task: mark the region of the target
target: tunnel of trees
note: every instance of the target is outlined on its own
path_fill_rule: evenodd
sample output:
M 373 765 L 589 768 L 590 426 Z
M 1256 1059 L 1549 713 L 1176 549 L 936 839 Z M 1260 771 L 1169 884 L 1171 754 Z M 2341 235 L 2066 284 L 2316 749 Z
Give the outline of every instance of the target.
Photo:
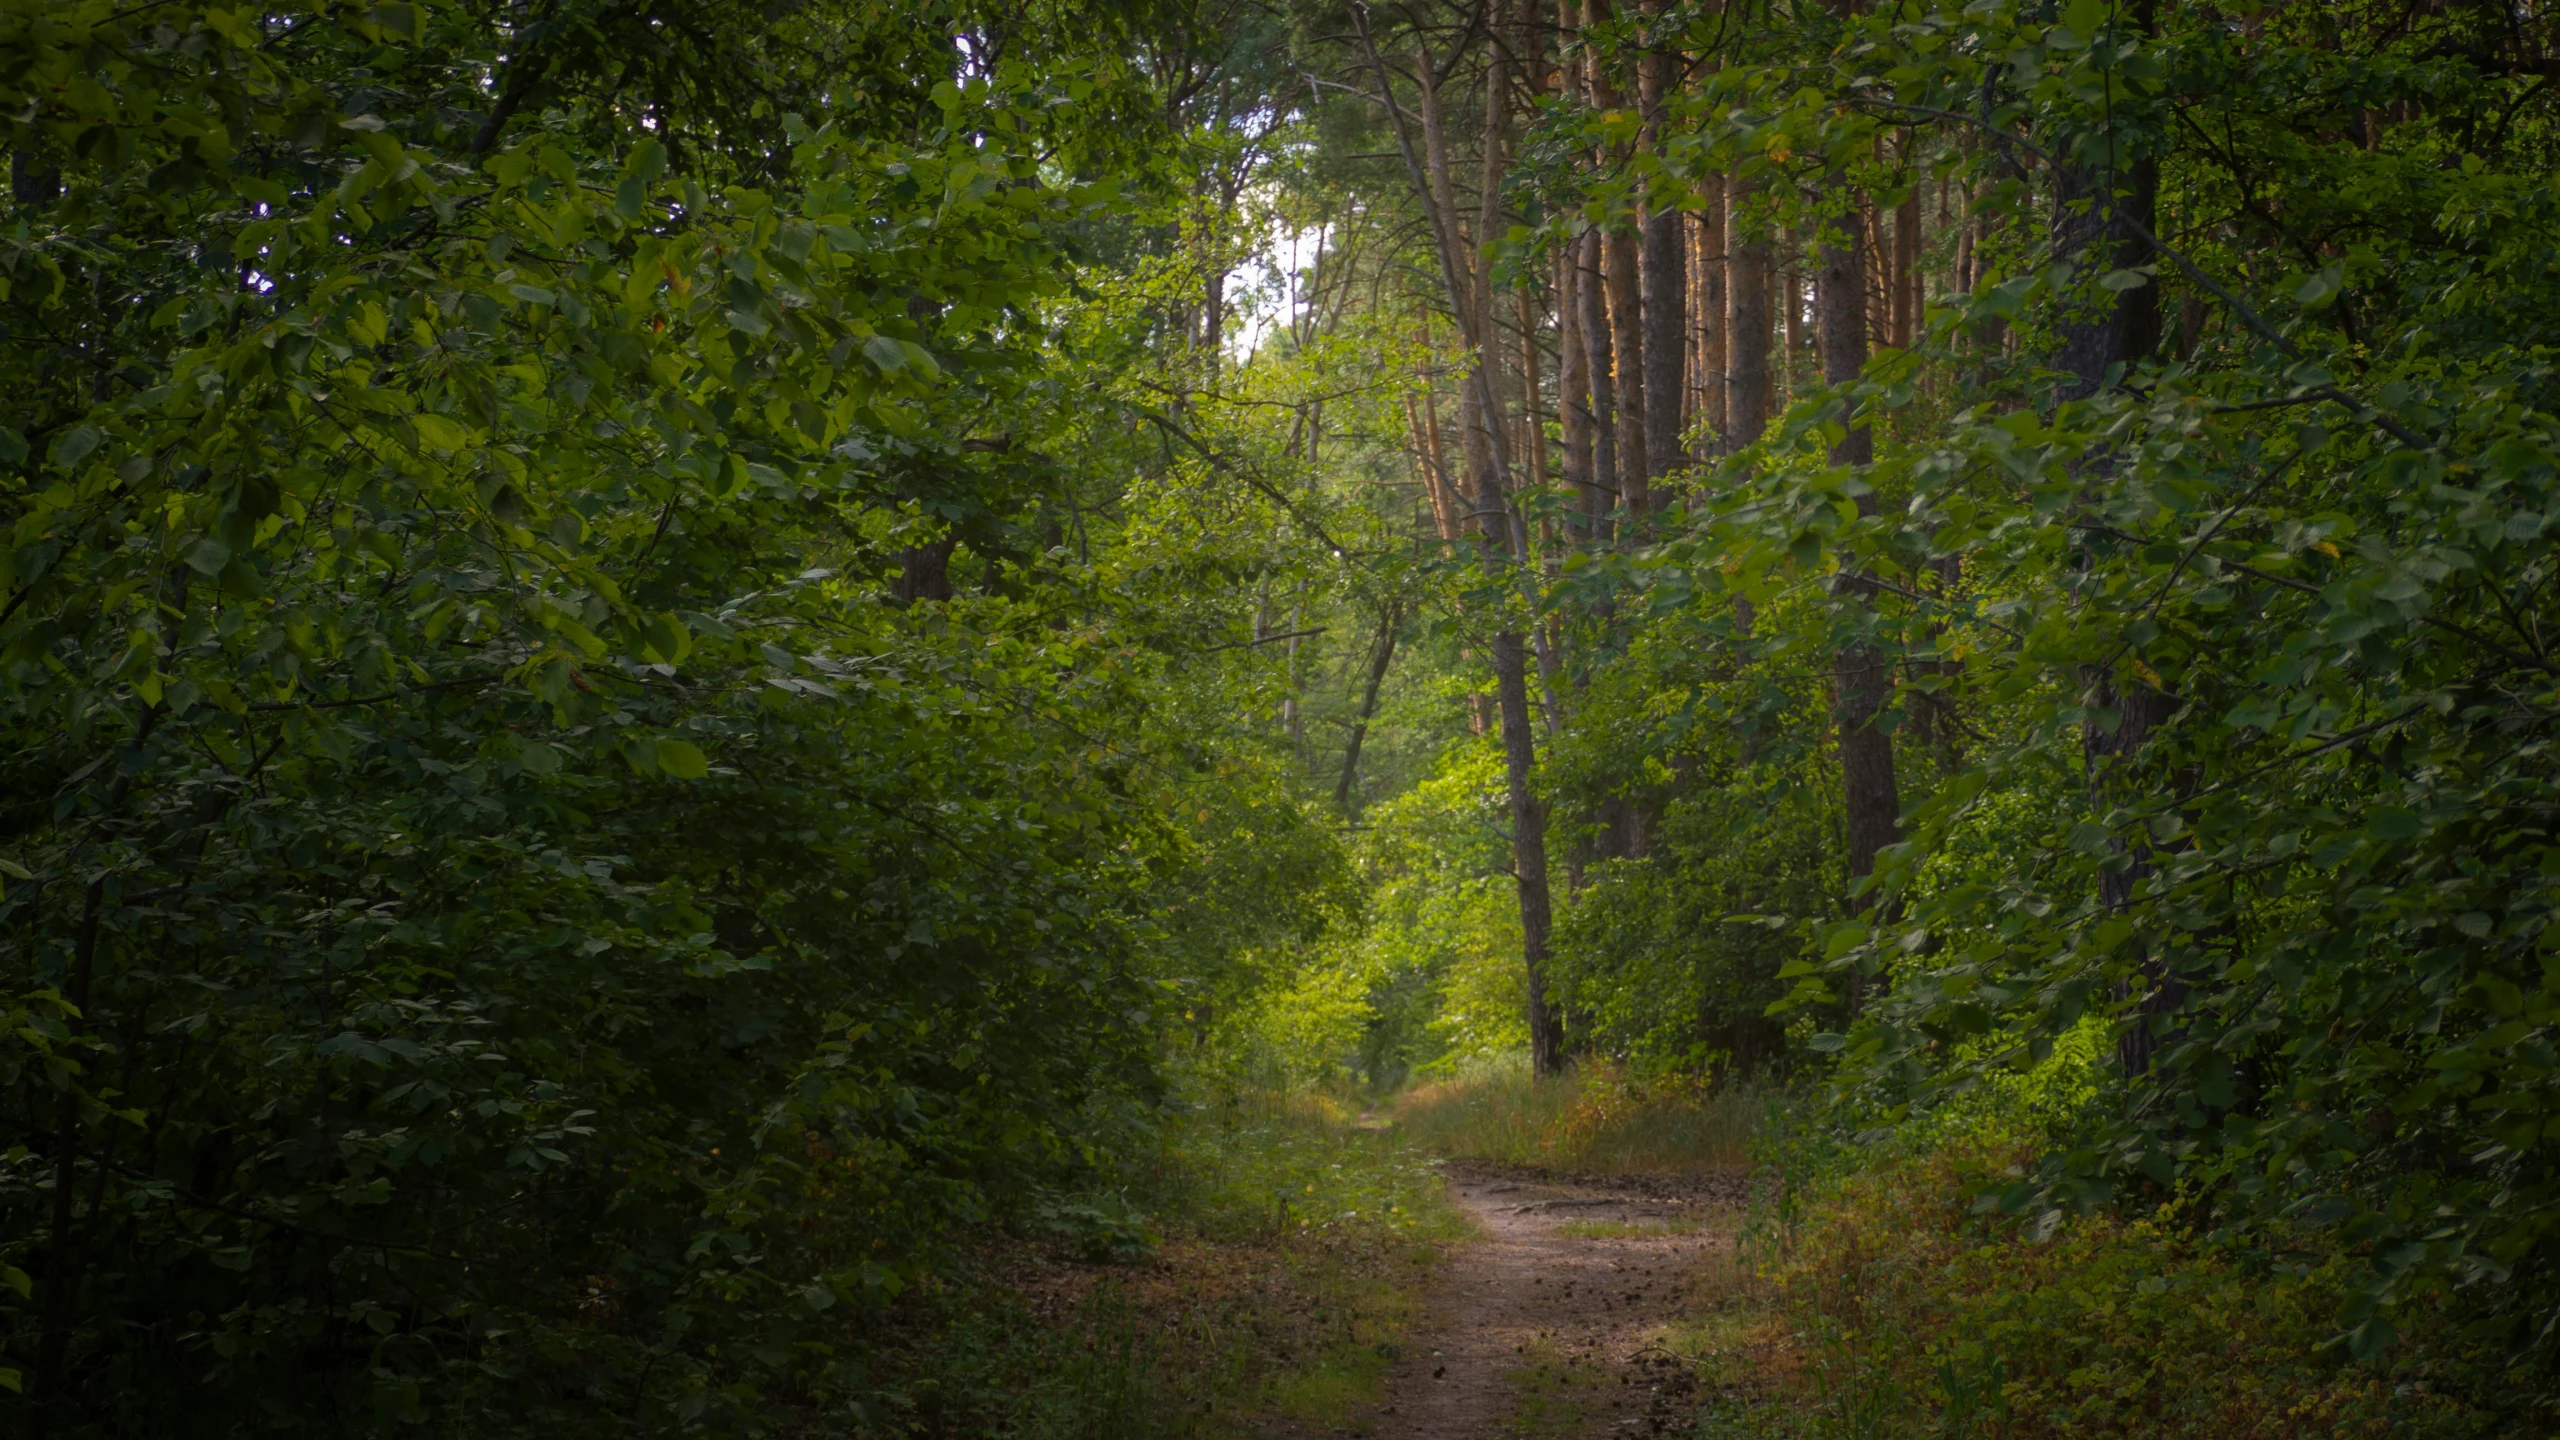
M 2078 1079 L 2035 1158 L 1980 1202 L 2034 1224 L 2191 1194 L 2215 1231 L 2352 1259 L 2335 1346 L 2372 1362 L 2423 1312 L 2549 1369 L 2560 1322 L 2560 766 L 2559 28 L 2544 5 L 2453 0 L 433 0 L 245 5 L 18 0 L 0 14 L 0 524 L 0 1424 L 16 1435 L 889 1433 L 898 1414 L 871 1340 L 975 1231 L 1002 1231 L 1220 1083 L 1368 1085 L 1495 1052 L 1818 1090 L 1842 1136 L 1872 1135 L 2061 1064 Z

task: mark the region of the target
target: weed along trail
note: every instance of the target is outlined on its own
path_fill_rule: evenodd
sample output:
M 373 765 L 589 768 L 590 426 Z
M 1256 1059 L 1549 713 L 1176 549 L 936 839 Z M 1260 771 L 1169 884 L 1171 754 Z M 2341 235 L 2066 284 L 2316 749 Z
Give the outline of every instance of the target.
M 1459 1163 L 1448 1170 L 1448 1199 L 1476 1226 L 1478 1236 L 1453 1248 L 1426 1318 L 1389 1379 L 1382 1408 L 1363 1432 L 1380 1440 L 1497 1440 L 1646 1435 L 1686 1429 L 1698 1389 L 1684 1329 L 1700 1307 L 1729 1285 L 1744 1187 L 1740 1175 L 1569 1177 Z

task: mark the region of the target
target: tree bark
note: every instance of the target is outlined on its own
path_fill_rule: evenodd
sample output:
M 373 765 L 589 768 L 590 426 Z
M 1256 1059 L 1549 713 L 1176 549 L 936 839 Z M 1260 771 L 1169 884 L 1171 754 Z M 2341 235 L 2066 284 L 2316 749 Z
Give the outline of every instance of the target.
M 1626 526 L 1633 532 L 1650 506 L 1650 476 L 1646 461 L 1647 437 L 1639 256 L 1642 244 L 1636 235 L 1608 231 L 1603 237 L 1603 255 L 1616 391 L 1616 445 Z
M 1337 812 L 1356 819 L 1357 809 L 1352 803 L 1366 732 L 1374 715 L 1382 686 L 1390 667 L 1402 618 L 1402 604 L 1391 599 L 1384 608 L 1377 638 L 1373 646 L 1362 701 L 1346 741 L 1345 751 L 1334 799 Z
M 1594 543 L 1604 544 L 1611 538 L 1610 511 L 1623 493 L 1617 439 L 1617 409 L 1610 327 L 1607 319 L 1600 232 L 1586 231 L 1577 246 L 1581 268 L 1578 300 L 1593 428 L 1593 491 L 1589 497 L 1598 504 L 1589 514 L 1589 530 Z
M 2053 252 L 2073 261 L 2075 281 L 2149 264 L 2155 257 L 2134 228 L 2151 229 L 2156 207 L 2157 165 L 2144 158 L 2112 177 L 2071 166 L 2057 167 Z M 2161 332 L 2158 286 L 2148 281 L 2127 291 L 2103 292 L 2104 300 L 2079 299 L 2057 327 L 2057 369 L 2069 377 L 2062 399 L 2086 398 L 2101 389 L 2112 366 L 2136 362 L 2158 348 Z
M 1418 404 L 1408 396 L 1408 410 L 1418 451 L 1424 462 L 1423 471 L 1427 494 L 1439 537 L 1445 542 L 1455 542 L 1460 536 L 1458 517 L 1460 504 L 1455 486 L 1449 478 L 1435 395 Z
M 1875 640 L 1861 633 L 1837 649 L 1834 660 L 1835 712 L 1843 785 L 1845 870 L 1853 885 L 1871 876 L 1878 851 L 1899 840 L 1899 796 L 1890 734 L 1876 725 L 1894 689 L 1889 658 Z M 1852 203 L 1839 217 L 1824 220 L 1820 255 L 1818 336 L 1826 384 L 1838 387 L 1855 382 L 1868 359 L 1862 208 Z M 1866 465 L 1872 462 L 1872 438 L 1866 427 L 1851 425 L 1831 454 L 1834 464 Z M 1864 597 L 1874 593 L 1856 568 L 1843 568 L 1834 593 Z M 1853 1014 L 1862 1005 L 1864 985 L 1853 979 L 1847 1000 Z M 1853 914 L 1870 909 L 1876 898 L 1872 893 L 1850 897 Z M 1873 514 L 1873 495 L 1859 496 L 1860 514 Z
M 1915 177 L 1912 195 L 1896 207 L 1894 219 L 1892 334 L 1891 343 L 1898 349 L 1908 350 L 1914 342 L 1922 310 L 1920 260 L 1922 233 L 1922 207 Z M 1906 165 L 1915 143 L 1910 132 L 1906 130 L 1903 145 Z
M 1726 398 L 1726 373 L 1728 362 L 1726 320 L 1726 262 L 1723 205 L 1724 177 L 1709 177 L 1705 185 L 1706 204 L 1695 233 L 1698 250 L 1697 282 L 1691 299 L 1701 338 L 1697 367 L 1699 401 L 1703 418 L 1720 442 L 1729 426 Z
M 1685 395 L 1687 257 L 1682 243 L 1683 213 L 1666 196 L 1649 194 L 1642 224 L 1640 301 L 1643 416 L 1648 490 L 1661 488 L 1681 465 L 1680 442 Z M 1674 80 L 1676 57 L 1649 33 L 1639 68 L 1639 99 L 1643 116 L 1642 145 L 1658 153 L 1662 136 L 1666 95 Z M 1646 0 L 1644 9 L 1649 21 L 1659 9 L 1659 0 Z M 1668 496 L 1647 495 L 1646 508 L 1668 502 Z
M 1515 292 L 1521 356 L 1522 434 L 1521 449 L 1525 458 L 1528 485 L 1533 493 L 1544 493 L 1549 483 L 1548 448 L 1541 407 L 1542 394 L 1537 309 L 1530 286 L 1525 279 Z
M 1739 176 L 1729 183 L 1725 230 L 1728 261 L 1725 332 L 1729 358 L 1726 388 L 1728 420 L 1724 449 L 1728 455 L 1756 443 L 1765 431 L 1770 401 L 1768 296 L 1770 251 L 1768 241 L 1751 232 L 1744 214 L 1751 190 Z
M 2149 159 L 2136 159 L 2114 174 L 2067 165 L 2056 168 L 2055 252 L 2072 263 L 2076 280 L 2143 265 L 2155 258 L 2135 228 L 2150 229 L 2156 208 L 2157 168 Z M 2067 376 L 2059 400 L 2092 397 L 2108 384 L 2111 370 L 2138 362 L 2160 345 L 2161 325 L 2157 285 L 2148 283 L 2093 301 L 2081 296 L 2057 328 L 2057 368 Z M 2095 719 L 2084 724 L 2083 741 L 2092 815 L 2104 813 L 2122 799 L 2142 748 L 2178 709 L 2178 698 L 2138 677 L 2120 686 L 2114 674 L 2093 667 L 2087 678 L 2089 704 L 2119 716 L 2112 734 Z M 2129 1078 L 2150 1073 L 2158 1044 L 2158 1021 L 2185 1008 L 2189 986 L 2156 954 L 2145 954 L 2138 978 L 2122 983 L 2117 997 L 2134 1007 L 2115 1045 L 2119 1066 Z M 2154 866 L 2138 849 L 2124 868 L 2099 874 L 2100 898 L 2110 909 L 2125 910 Z M 2114 457 L 2100 454 L 2083 463 L 2094 477 L 2114 468 Z
M 949 564 L 957 538 L 946 534 L 942 538 L 920 545 L 906 547 L 900 552 L 901 569 L 895 588 L 896 597 L 902 602 L 911 604 L 923 600 L 950 600 L 954 594 L 949 579 Z
M 1580 313 L 1581 271 L 1572 248 L 1557 256 L 1558 330 L 1557 406 L 1565 477 L 1574 488 L 1577 504 L 1568 518 L 1576 541 L 1587 546 L 1593 539 L 1593 524 L 1602 507 L 1593 469 L 1592 430 L 1588 378 L 1589 368 Z

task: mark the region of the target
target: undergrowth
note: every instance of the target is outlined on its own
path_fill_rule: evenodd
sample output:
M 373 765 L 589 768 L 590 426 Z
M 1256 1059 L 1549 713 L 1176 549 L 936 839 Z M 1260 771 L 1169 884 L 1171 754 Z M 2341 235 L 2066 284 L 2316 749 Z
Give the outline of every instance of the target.
M 1323 1100 L 1239 1097 L 1200 1109 L 1163 1130 L 1148 1157 L 1028 1206 L 1017 1232 L 988 1237 L 969 1276 L 911 1298 L 897 1321 L 904 1340 L 888 1357 L 887 1403 L 852 1419 L 854 1434 L 904 1440 L 1203 1440 L 1257 1433 L 1275 1421 L 1330 1428 L 1375 1402 L 1446 1241 L 1464 1233 L 1425 1157 L 1394 1135 L 1352 1128 Z
M 1717 1320 L 1724 1345 L 1707 1383 L 1722 1390 L 1699 1417 L 1700 1440 L 1850 1440 L 1890 1436 L 1976 1436 L 2015 1440 L 2104 1435 L 2163 1440 L 2265 1440 L 2316 1435 L 2456 1440 L 2560 1434 L 2560 1413 L 2520 1397 L 2539 1389 L 2454 1340 L 2450 1321 L 2416 1335 L 2385 1363 L 2354 1364 L 2323 1345 L 2348 1290 L 2350 1258 L 2321 1249 L 2222 1245 L 2197 1229 L 2185 1207 L 2066 1218 L 2040 1239 L 2016 1221 L 1979 1213 L 1960 1198 L 2031 1152 L 2018 1140 L 1975 1138 L 1802 1177 L 1784 1226 L 1761 1227 L 1756 1275 L 1735 1311 Z
M 1422 1148 L 1451 1156 L 1593 1174 L 1676 1171 L 1740 1166 L 1749 1163 L 1752 1136 L 1771 1095 L 1753 1084 L 1713 1086 L 1699 1077 L 1638 1078 L 1603 1062 L 1587 1063 L 1556 1079 L 1536 1079 L 1523 1059 L 1474 1067 L 1454 1078 L 1416 1088 L 1397 1098 L 1390 1108 L 1395 1129 Z

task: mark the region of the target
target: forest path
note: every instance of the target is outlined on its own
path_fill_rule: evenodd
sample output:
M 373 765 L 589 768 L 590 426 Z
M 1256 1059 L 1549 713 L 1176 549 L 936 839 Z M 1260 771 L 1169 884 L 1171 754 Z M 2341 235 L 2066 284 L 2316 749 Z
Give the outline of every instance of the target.
M 1673 1355 L 1684 1322 L 1732 1283 L 1745 1183 L 1741 1175 L 1570 1177 L 1453 1163 L 1447 1170 L 1449 1199 L 1481 1232 L 1449 1255 L 1428 1314 L 1390 1378 L 1381 1411 L 1359 1432 L 1382 1440 L 1574 1440 L 1686 1432 L 1698 1386 L 1689 1364 Z

